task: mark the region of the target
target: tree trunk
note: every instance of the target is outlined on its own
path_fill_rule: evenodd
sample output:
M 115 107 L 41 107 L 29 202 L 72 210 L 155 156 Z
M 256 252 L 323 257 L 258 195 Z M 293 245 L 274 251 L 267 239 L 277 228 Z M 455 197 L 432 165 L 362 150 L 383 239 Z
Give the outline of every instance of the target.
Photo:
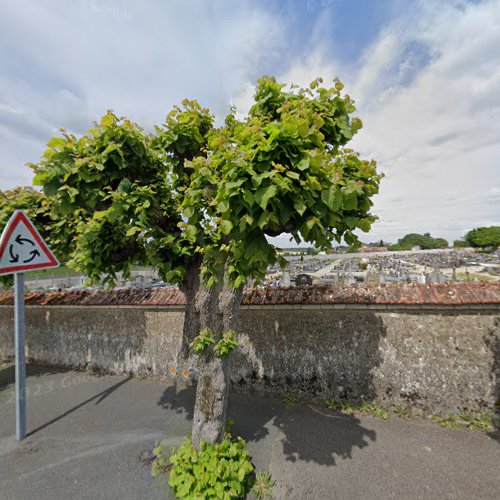
M 200 256 L 196 256 L 192 262 L 187 267 L 186 275 L 184 282 L 180 288 L 186 298 L 185 314 L 181 347 L 177 356 L 176 371 L 179 373 L 184 370 L 191 371 L 189 356 L 189 345 L 200 331 L 200 322 L 199 313 L 196 300 L 200 287 L 200 271 L 202 260 Z
M 231 355 L 221 359 L 211 351 L 199 357 L 198 364 L 198 379 L 192 431 L 193 446 L 198 447 L 202 440 L 213 443 L 221 439 L 224 432 L 230 383 Z M 243 288 L 235 289 L 225 284 L 223 287 L 224 275 L 223 269 L 218 277 L 218 284 L 211 288 L 200 287 L 197 299 L 200 323 L 201 328 L 210 327 L 214 333 L 216 340 L 227 330 L 236 330 L 239 317 L 239 310 Z

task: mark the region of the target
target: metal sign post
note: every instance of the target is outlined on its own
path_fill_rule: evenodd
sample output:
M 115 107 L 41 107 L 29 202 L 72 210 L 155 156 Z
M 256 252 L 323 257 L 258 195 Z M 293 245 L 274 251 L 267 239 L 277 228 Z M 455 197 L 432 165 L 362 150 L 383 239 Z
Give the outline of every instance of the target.
M 16 437 L 19 442 L 26 436 L 26 383 L 25 346 L 25 322 L 24 299 L 24 273 L 15 273 L 15 334 L 15 382 L 16 404 Z
M 15 336 L 15 383 L 16 405 L 16 436 L 18 441 L 23 440 L 27 433 L 26 414 L 26 376 L 25 353 L 25 318 L 24 295 L 24 272 L 58 267 L 59 263 L 46 244 L 33 224 L 22 211 L 16 210 L 3 230 L 0 240 L 0 275 L 7 274 L 14 274 L 15 282 L 14 296 L 15 318 L 14 330 Z

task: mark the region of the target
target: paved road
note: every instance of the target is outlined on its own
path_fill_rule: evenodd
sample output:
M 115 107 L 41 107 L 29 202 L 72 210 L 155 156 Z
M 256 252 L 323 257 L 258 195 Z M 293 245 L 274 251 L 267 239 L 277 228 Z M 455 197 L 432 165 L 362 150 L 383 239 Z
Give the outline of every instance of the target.
M 298 499 L 418 499 L 497 499 L 500 493 L 500 443 L 482 433 L 471 431 L 452 431 L 422 420 L 407 421 L 396 418 L 386 421 L 368 417 L 338 416 L 319 406 L 302 404 L 288 411 L 278 399 L 253 395 L 231 394 L 229 416 L 236 421 L 234 430 L 246 438 L 256 466 L 270 470 L 276 480 L 275 498 Z M 172 498 L 164 482 L 153 480 L 139 458 L 141 451 L 151 448 L 156 440 L 166 438 L 174 447 L 190 429 L 194 395 L 191 388 L 176 390 L 174 385 L 163 382 L 132 379 L 121 376 L 95 376 L 71 371 L 31 369 L 28 379 L 29 394 L 29 437 L 19 445 L 14 438 L 14 406 L 11 368 L 0 368 L 0 496 L 1 500 L 126 499 Z

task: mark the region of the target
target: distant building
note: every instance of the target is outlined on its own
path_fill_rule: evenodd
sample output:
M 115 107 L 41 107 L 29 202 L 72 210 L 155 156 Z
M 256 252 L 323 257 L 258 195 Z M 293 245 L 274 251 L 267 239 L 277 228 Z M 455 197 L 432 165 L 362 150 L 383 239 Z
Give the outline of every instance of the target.
M 387 252 L 389 248 L 385 247 L 372 247 L 364 246 L 359 249 L 360 254 L 361 253 L 366 253 L 383 252 Z

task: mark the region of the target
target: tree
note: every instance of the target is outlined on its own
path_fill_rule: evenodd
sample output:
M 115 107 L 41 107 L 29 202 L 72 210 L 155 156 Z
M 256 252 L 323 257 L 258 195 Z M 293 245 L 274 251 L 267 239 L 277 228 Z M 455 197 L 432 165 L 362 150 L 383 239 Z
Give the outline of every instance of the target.
M 496 250 L 500 245 L 500 226 L 492 226 L 488 227 L 481 227 L 473 229 L 466 234 L 465 239 L 468 245 L 473 247 L 484 248 L 490 247 Z
M 0 190 L 0 232 L 3 230 L 15 210 L 23 210 L 35 223 L 42 233 L 48 220 L 47 214 L 45 208 L 45 197 L 43 193 L 35 190 L 31 187 L 18 187 L 4 191 Z
M 390 250 L 411 250 L 413 246 L 418 246 L 422 249 L 431 249 L 446 248 L 448 247 L 448 243 L 445 239 L 441 238 L 433 238 L 428 232 L 422 235 L 417 233 L 409 233 L 402 238 L 398 240 L 398 244 L 390 246 Z
M 468 245 L 466 241 L 460 239 L 458 240 L 454 240 L 453 245 L 456 248 L 466 248 Z
M 53 222 L 50 218 L 48 212 L 46 199 L 43 193 L 30 187 L 18 187 L 8 190 L 0 191 L 0 235 L 15 210 L 23 210 L 39 230 L 42 236 L 46 241 L 51 242 L 49 227 Z M 13 280 L 12 275 L 0 276 L 0 282 L 6 286 L 12 286 Z
M 434 238 L 433 241 L 433 248 L 438 248 L 436 249 L 443 248 L 448 248 L 449 245 L 447 240 L 443 238 Z
M 343 85 L 337 79 L 333 88 L 323 87 L 321 78 L 313 81 L 308 89 L 293 87 L 287 90 L 272 77 L 262 77 L 257 84 L 254 104 L 245 120 L 238 120 L 232 110 L 221 128 L 214 128 L 213 116 L 195 101 L 186 100 L 168 114 L 166 122 L 149 135 L 133 123 L 108 112 L 96 126 L 80 138 L 66 132 L 50 141 L 41 161 L 34 166 L 36 183 L 43 186 L 54 215 L 65 220 L 67 242 L 72 237 L 71 263 L 96 282 L 104 275 L 106 283 L 112 284 L 120 270 L 127 275 L 136 262 L 154 266 L 166 282 L 178 283 L 187 300 L 182 344 L 177 367 L 196 366 L 198 377 L 192 436 L 195 447 L 203 440 L 214 442 L 222 436 L 225 421 L 231 364 L 230 352 L 237 346 L 236 335 L 239 307 L 244 286 L 249 278 L 263 279 L 268 266 L 284 260 L 266 237 L 288 233 L 297 243 L 306 242 L 320 249 L 330 248 L 333 240 L 356 244 L 355 229 L 369 230 L 376 217 L 371 214 L 372 196 L 377 193 L 380 179 L 374 162 L 364 160 L 345 146 L 362 125 L 358 118 L 352 117 L 355 107 L 349 96 L 342 93 Z

